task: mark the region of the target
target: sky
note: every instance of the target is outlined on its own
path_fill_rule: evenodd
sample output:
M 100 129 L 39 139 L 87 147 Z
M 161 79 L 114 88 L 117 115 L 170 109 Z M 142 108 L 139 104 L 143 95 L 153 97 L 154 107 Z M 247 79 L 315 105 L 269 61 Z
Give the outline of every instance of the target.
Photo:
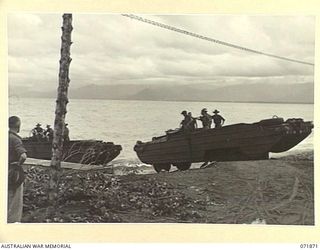
M 92 84 L 102 85 L 119 84 L 198 84 L 199 88 L 208 85 L 224 86 L 229 84 L 256 83 L 272 83 L 287 84 L 313 82 L 314 68 L 311 66 L 284 61 L 250 53 L 201 40 L 157 27 L 116 14 L 73 14 L 73 23 L 70 74 L 70 88 L 76 88 Z M 265 52 L 309 62 L 314 63 L 315 18 L 311 16 L 257 16 L 235 15 L 139 15 L 146 18 L 216 39 Z M 38 91 L 56 89 L 58 82 L 59 61 L 60 57 L 62 14 L 39 14 L 15 13 L 8 15 L 8 46 L 9 80 L 10 88 L 25 89 L 34 89 Z

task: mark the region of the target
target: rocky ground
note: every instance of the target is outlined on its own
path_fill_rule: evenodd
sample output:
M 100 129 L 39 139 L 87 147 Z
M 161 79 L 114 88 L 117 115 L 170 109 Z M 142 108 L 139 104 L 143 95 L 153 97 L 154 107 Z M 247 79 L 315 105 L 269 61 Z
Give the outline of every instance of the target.
M 96 223 L 125 222 L 162 223 L 246 223 L 314 225 L 314 174 L 313 151 L 301 154 L 275 159 L 259 161 L 226 162 L 214 163 L 203 169 L 193 169 L 186 171 L 166 172 L 145 175 L 131 174 L 120 176 L 111 175 L 109 170 L 82 171 L 68 170 L 62 170 L 56 203 L 53 207 L 48 205 L 46 189 L 49 177 L 47 168 L 36 166 L 25 166 L 27 177 L 25 185 L 23 222 L 42 222 L 65 223 L 71 222 Z

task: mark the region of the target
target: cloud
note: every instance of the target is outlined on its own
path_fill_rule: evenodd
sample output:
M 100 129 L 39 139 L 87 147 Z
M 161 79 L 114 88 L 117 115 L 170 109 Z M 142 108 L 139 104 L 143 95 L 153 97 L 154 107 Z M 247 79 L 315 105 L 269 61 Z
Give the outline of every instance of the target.
M 186 84 L 198 82 L 202 84 L 213 84 L 217 82 L 229 84 L 238 80 L 250 82 L 266 80 L 273 78 L 280 82 L 313 81 L 313 67 L 288 62 L 253 54 L 201 40 L 140 22 L 118 15 L 96 14 L 73 14 L 73 24 L 71 56 L 73 58 L 70 68 L 71 87 L 80 86 L 88 84 L 115 84 L 130 83 L 134 84 L 145 83 L 151 84 L 164 82 L 175 84 Z M 276 54 L 282 56 L 313 62 L 314 58 L 314 35 L 315 21 L 314 17 L 304 16 L 251 16 L 219 15 L 157 15 L 144 17 L 196 33 L 254 49 Z M 59 65 L 62 16 L 57 14 L 24 14 L 16 13 L 8 15 L 9 71 L 9 81 L 12 86 L 25 84 L 29 86 L 47 88 L 56 88 Z

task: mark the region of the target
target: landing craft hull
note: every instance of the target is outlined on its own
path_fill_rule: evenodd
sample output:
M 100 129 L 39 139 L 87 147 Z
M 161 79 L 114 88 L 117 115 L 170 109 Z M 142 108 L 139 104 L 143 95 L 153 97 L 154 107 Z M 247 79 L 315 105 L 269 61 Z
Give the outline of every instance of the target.
M 64 143 L 63 154 L 62 160 L 68 162 L 87 164 L 98 165 L 106 164 L 116 158 L 120 153 L 122 149 L 121 145 L 116 145 L 111 142 L 107 142 L 92 140 L 72 140 Z M 27 151 L 28 157 L 33 158 L 39 159 L 50 160 L 52 155 L 52 143 L 45 141 L 34 141 L 30 139 L 26 138 L 22 140 L 24 145 Z
M 170 132 L 163 136 L 156 138 L 149 142 L 143 143 L 138 141 L 134 148 L 140 160 L 145 163 L 150 164 L 163 164 L 161 165 L 170 164 L 177 165 L 187 163 L 214 161 L 226 161 L 255 160 L 268 159 L 270 152 L 283 152 L 293 147 L 303 140 L 311 133 L 313 126 L 311 122 L 305 122 L 301 119 L 289 119 L 286 122 L 281 118 L 263 120 L 252 124 L 235 124 L 216 129 L 197 129 L 191 132 L 187 132 L 179 131 L 174 133 Z

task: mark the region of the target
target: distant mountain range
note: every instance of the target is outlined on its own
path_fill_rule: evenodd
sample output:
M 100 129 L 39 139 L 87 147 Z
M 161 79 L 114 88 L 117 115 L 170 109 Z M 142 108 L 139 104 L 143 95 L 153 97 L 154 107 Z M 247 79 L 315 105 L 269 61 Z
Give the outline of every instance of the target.
M 133 84 L 131 85 L 88 85 L 81 88 L 69 88 L 69 98 L 82 99 L 97 99 L 120 100 L 144 100 L 167 101 L 213 101 L 236 102 L 263 102 L 286 103 L 314 103 L 314 83 L 302 83 L 300 84 L 242 84 L 219 87 L 207 85 L 201 87 L 197 84 L 187 85 L 171 85 L 167 84 L 163 85 L 158 84 L 154 85 Z M 19 92 L 14 88 L 10 88 L 10 96 L 15 96 L 39 98 L 56 98 L 56 91 L 43 92 L 35 91 L 30 91 Z

